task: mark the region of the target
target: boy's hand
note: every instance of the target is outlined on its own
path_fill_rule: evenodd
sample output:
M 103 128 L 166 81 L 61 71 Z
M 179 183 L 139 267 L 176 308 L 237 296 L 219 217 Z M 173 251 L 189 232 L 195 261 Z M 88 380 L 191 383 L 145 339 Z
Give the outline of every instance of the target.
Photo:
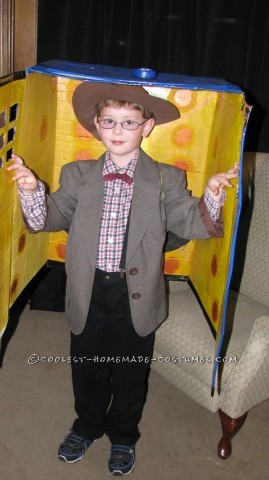
M 39 191 L 39 187 L 37 179 L 30 169 L 23 164 L 23 160 L 18 155 L 12 154 L 13 165 L 7 167 L 7 171 L 15 171 L 15 176 L 14 174 L 13 180 L 17 181 L 20 188 L 24 194 L 29 195 Z
M 233 185 L 229 181 L 238 177 L 239 166 L 240 165 L 236 162 L 232 168 L 226 172 L 217 174 L 209 178 L 207 185 L 207 189 L 208 191 L 214 199 L 215 201 L 220 203 L 222 191 L 224 187 L 233 187 Z

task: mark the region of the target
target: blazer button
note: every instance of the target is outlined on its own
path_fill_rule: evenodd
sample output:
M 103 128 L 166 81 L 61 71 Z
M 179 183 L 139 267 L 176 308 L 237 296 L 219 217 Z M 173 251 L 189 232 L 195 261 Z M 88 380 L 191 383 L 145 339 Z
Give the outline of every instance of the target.
M 138 292 L 134 293 L 132 295 L 133 300 L 134 299 L 139 299 L 141 296 L 142 295 Z
M 138 269 L 137 268 L 134 268 L 130 269 L 129 273 L 132 275 L 136 275 L 138 271 Z

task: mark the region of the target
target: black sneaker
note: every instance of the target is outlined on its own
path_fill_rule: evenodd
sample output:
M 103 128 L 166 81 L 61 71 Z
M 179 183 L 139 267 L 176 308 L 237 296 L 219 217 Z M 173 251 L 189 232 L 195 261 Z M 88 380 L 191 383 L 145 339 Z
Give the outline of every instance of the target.
M 132 472 L 135 466 L 135 446 L 112 445 L 111 450 L 111 455 L 108 462 L 108 468 L 111 474 L 117 476 L 126 475 Z
M 59 459 L 68 463 L 74 463 L 82 459 L 86 452 L 93 442 L 84 438 L 79 436 L 72 431 L 66 436 L 65 436 L 64 440 L 61 444 L 58 451 L 58 457 Z

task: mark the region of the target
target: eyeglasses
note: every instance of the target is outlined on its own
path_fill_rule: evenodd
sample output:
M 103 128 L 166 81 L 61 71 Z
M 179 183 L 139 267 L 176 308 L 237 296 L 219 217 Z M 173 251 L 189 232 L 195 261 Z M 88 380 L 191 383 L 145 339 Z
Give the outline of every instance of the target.
M 114 128 L 117 124 L 121 125 L 122 128 L 126 130 L 137 130 L 139 126 L 143 125 L 144 123 L 148 121 L 148 119 L 147 119 L 140 123 L 132 120 L 126 120 L 121 122 L 117 122 L 109 118 L 101 119 L 98 116 L 97 121 L 100 125 L 101 128 L 106 129 L 114 129 Z

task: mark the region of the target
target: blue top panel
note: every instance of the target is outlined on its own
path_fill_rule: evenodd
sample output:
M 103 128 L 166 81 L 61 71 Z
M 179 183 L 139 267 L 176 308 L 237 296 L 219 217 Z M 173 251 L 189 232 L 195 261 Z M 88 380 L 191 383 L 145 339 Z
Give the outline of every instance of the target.
M 154 86 L 174 88 L 182 88 L 194 90 L 207 90 L 220 91 L 234 93 L 243 93 L 239 87 L 221 79 L 202 77 L 188 76 L 156 72 L 152 70 L 144 68 L 134 70 L 130 69 L 110 66 L 86 64 L 74 62 L 56 60 L 52 60 L 47 62 L 41 63 L 26 70 L 27 74 L 34 72 L 55 76 L 72 78 L 83 81 L 89 81 L 111 83 L 133 84 L 145 86 Z

